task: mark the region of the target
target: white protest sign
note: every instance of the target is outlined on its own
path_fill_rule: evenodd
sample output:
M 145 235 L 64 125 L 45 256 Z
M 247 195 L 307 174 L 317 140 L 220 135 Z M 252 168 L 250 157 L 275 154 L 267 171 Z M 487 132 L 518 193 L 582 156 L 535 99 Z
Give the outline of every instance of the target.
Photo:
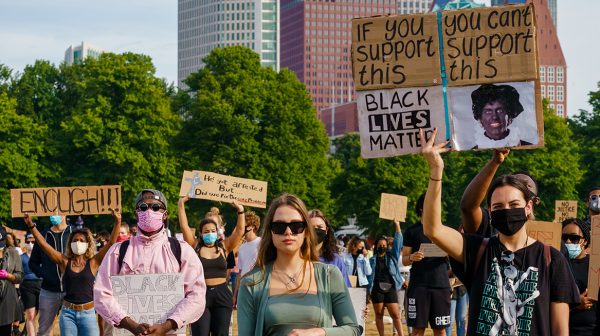
M 365 322 L 364 313 L 366 305 L 367 295 L 367 288 L 348 288 L 353 306 L 356 316 L 358 323 L 363 329 L 362 335 L 365 335 Z
M 425 258 L 426 257 L 446 257 L 447 255 L 448 254 L 436 245 L 432 243 L 423 243 L 420 245 L 420 249 L 419 251 L 423 253 Z
M 128 316 L 132 318 L 139 323 L 147 323 L 151 325 L 164 322 L 177 305 L 184 297 L 183 275 L 174 273 L 166 273 L 164 274 L 147 274 L 111 276 L 111 284 L 114 296 L 122 308 L 126 311 Z M 114 335 L 132 335 L 125 329 L 115 328 Z M 180 326 L 181 328 L 174 333 L 185 333 L 186 326 Z
M 361 143 L 361 157 L 366 158 L 390 157 L 405 154 L 419 153 L 421 146 L 419 136 L 419 129 L 423 128 L 427 136 L 431 134 L 434 128 L 438 129 L 437 143 L 445 141 L 446 128 L 442 86 L 433 86 L 431 87 L 409 88 L 400 88 L 364 91 L 357 92 L 357 100 L 358 118 Z

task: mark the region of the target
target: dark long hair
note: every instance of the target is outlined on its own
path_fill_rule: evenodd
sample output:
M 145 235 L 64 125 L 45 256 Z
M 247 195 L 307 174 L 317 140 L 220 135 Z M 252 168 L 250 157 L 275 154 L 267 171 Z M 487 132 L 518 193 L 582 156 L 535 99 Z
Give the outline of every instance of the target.
M 324 222 L 327 229 L 327 233 L 322 245 L 321 250 L 321 254 L 325 260 L 330 261 L 334 261 L 335 254 L 340 253 L 336 243 L 336 240 L 333 229 L 330 223 L 321 210 L 317 209 L 313 209 L 308 212 L 308 218 L 321 218 Z

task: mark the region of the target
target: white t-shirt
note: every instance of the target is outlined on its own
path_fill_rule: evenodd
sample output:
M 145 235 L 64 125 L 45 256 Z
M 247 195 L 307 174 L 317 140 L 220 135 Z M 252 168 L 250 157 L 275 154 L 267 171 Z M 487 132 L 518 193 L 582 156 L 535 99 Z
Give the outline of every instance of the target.
M 261 239 L 262 238 L 258 237 L 253 240 L 245 243 L 240 246 L 238 253 L 238 264 L 240 276 L 242 276 L 253 268 L 255 264 Z

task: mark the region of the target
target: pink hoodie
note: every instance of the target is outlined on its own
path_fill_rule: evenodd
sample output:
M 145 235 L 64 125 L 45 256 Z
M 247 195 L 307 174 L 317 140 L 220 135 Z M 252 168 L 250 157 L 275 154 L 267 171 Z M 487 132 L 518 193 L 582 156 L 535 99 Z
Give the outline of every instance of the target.
M 115 326 L 119 324 L 122 319 L 128 316 L 113 296 L 110 279 L 111 275 L 140 274 L 180 273 L 184 275 L 184 299 L 180 301 L 168 318 L 176 322 L 178 327 L 191 323 L 199 319 L 204 312 L 206 287 L 203 269 L 199 259 L 194 250 L 186 242 L 181 242 L 181 269 L 179 269 L 178 262 L 171 249 L 165 229 L 151 237 L 147 237 L 141 233 L 131 238 L 129 247 L 124 259 L 120 272 L 118 272 L 118 260 L 120 243 L 116 243 L 109 250 L 98 270 L 94 287 L 94 305 L 97 312 L 108 322 Z

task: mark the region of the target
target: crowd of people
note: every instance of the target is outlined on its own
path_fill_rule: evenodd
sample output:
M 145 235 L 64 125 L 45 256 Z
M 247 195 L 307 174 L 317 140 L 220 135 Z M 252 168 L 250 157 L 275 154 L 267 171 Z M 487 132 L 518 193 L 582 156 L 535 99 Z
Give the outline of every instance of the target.
M 159 190 L 143 189 L 134 200 L 136 223 L 130 226 L 122 223 L 119 209 L 112 210 L 114 225 L 112 231 L 93 234 L 78 220 L 76 228 L 68 225 L 65 216 L 50 216 L 51 226 L 43 231 L 27 214 L 24 219 L 28 231 L 22 243 L 0 226 L 0 335 L 52 335 L 57 318 L 61 335 L 111 335 L 117 329 L 125 329 L 134 335 L 185 334 L 187 324 L 191 335 L 230 335 L 233 312 L 236 308 L 238 335 L 362 335 L 365 327 L 360 321 L 373 310 L 378 334 L 405 335 L 405 323 L 410 335 L 423 335 L 428 327 L 437 335 L 599 335 L 597 302 L 588 296 L 588 283 L 591 217 L 600 215 L 600 188 L 592 188 L 587 198 L 588 214 L 584 219 L 571 218 L 563 221 L 562 244 L 560 251 L 528 236 L 526 229 L 543 194 L 532 177 L 524 172 L 495 177 L 498 168 L 509 156 L 509 149 L 497 150 L 464 192 L 459 209 L 445 209 L 461 212 L 462 222 L 458 229 L 443 225 L 441 200 L 444 163 L 441 154 L 447 151 L 446 143 L 434 144 L 435 130 L 428 140 L 421 131 L 422 153 L 430 167 L 429 186 L 416 203 L 415 212 L 420 220 L 401 231 L 401 222 L 393 221 L 389 226 L 390 237 L 349 237 L 341 242 L 334 234 L 334 227 L 320 209 L 309 210 L 299 197 L 285 193 L 272 200 L 263 219 L 237 202 L 231 204 L 238 217 L 229 237 L 225 235 L 225 224 L 218 208 L 213 208 L 202 218 L 189 221 L 185 211 L 189 197 L 181 197 L 177 205 L 180 239 L 172 237 L 166 225 L 169 212 L 166 197 Z M 111 276 L 179 273 L 183 279 L 183 296 L 162 319 L 150 323 L 139 321 L 122 307 L 111 283 Z M 422 244 L 436 244 L 447 256 L 427 256 Z M 365 302 L 353 302 L 350 287 L 367 293 Z

